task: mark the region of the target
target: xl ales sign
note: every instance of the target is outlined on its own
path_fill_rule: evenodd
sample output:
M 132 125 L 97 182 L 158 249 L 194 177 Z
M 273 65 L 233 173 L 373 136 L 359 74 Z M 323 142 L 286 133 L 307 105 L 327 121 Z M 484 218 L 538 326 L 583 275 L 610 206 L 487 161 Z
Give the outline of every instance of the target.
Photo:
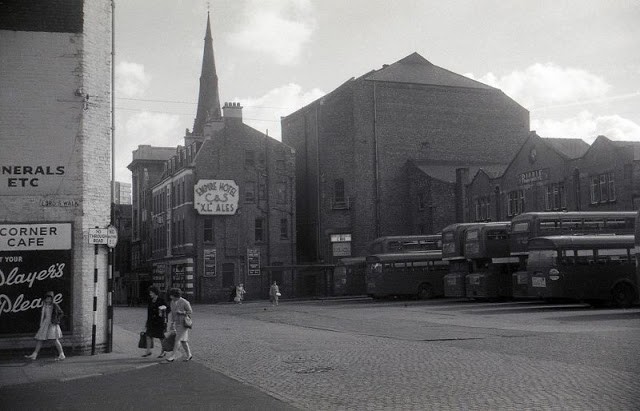
M 72 260 L 72 223 L 40 223 L 38 224 L 0 224 L 0 337 L 21 334 L 35 334 L 38 328 L 45 292 L 54 291 L 54 301 L 60 305 L 65 314 L 61 324 L 62 331 L 69 331 L 71 322 Z
M 200 215 L 234 215 L 238 209 L 239 193 L 238 185 L 232 180 L 199 180 L 194 186 L 194 207 Z

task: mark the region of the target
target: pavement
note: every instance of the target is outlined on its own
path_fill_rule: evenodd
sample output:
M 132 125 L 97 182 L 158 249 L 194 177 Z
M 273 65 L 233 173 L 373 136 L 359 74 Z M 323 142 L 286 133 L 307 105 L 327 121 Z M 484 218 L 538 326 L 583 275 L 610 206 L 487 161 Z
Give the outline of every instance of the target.
M 25 410 L 48 409 L 85 410 L 154 408 L 158 409 L 229 410 L 292 410 L 296 409 L 276 398 L 243 382 L 235 380 L 209 368 L 195 360 L 184 362 L 179 359 L 171 363 L 156 358 L 158 348 L 154 349 L 154 356 L 141 358 L 143 351 L 137 348 L 138 334 L 114 325 L 114 352 L 90 356 L 69 356 L 63 361 L 55 361 L 53 352 L 46 352 L 35 361 L 19 358 L 0 361 L 0 410 Z

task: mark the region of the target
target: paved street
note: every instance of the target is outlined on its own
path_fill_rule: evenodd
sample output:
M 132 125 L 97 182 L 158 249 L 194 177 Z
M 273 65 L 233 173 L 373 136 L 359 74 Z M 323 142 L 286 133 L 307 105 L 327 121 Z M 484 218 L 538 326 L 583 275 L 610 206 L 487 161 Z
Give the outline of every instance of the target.
M 426 302 L 325 302 L 285 303 L 275 308 L 264 302 L 230 305 L 196 306 L 192 344 L 197 362 L 256 387 L 294 406 L 306 409 L 554 409 L 635 410 L 640 402 L 639 356 L 640 336 L 640 310 L 594 309 L 580 305 L 551 305 L 539 303 L 484 303 L 439 300 Z M 132 333 L 139 331 L 145 314 L 143 309 L 119 308 L 116 323 Z
M 242 305 L 195 305 L 194 328 L 191 340 L 194 362 L 159 363 L 155 356 L 144 360 L 135 345 L 146 315 L 146 308 L 116 308 L 115 353 L 104 356 L 71 358 L 66 364 L 46 362 L 21 368 L 31 383 L 0 387 L 3 403 L 29 410 L 47 404 L 49 408 L 133 409 L 143 405 L 160 409 L 359 409 L 445 409 L 482 410 L 517 409 L 636 410 L 640 401 L 639 356 L 636 349 L 640 344 L 640 309 L 596 309 L 576 304 L 551 305 L 538 302 L 486 303 L 444 300 L 429 301 L 337 301 L 285 302 L 274 308 L 266 302 L 249 302 Z M 46 370 L 62 372 L 62 367 L 69 367 L 62 379 L 46 380 Z M 91 376 L 89 365 L 93 360 L 102 375 Z

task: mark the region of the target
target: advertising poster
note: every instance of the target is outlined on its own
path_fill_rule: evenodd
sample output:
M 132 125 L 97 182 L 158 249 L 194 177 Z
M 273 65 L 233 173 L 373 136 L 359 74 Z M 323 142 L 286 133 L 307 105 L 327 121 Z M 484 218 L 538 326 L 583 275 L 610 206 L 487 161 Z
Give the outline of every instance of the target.
M 248 275 L 253 276 L 259 276 L 261 272 L 260 271 L 260 253 L 259 249 L 247 249 L 247 259 Z
M 200 215 L 232 215 L 236 214 L 238 208 L 239 194 L 239 186 L 232 180 L 199 180 L 194 186 L 194 207 Z
M 204 277 L 216 277 L 216 248 L 206 248 L 203 250 L 204 256 Z
M 55 224 L 0 224 L 0 337 L 21 334 L 35 334 L 39 325 L 44 296 L 47 291 L 54 291 L 54 302 L 58 303 L 64 312 L 64 316 L 60 325 L 63 332 L 71 332 L 72 308 L 71 302 L 72 290 L 72 276 L 71 223 Z

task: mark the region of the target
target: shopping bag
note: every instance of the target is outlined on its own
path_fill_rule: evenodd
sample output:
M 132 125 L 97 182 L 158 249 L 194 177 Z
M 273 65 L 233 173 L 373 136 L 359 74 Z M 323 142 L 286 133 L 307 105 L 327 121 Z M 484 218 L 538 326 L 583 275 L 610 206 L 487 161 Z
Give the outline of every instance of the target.
M 138 348 L 147 348 L 146 345 L 146 332 L 142 331 L 144 332 L 140 332 L 140 335 L 138 344 Z
M 161 342 L 163 351 L 173 351 L 174 349 L 176 334 L 174 333 L 169 333 Z

